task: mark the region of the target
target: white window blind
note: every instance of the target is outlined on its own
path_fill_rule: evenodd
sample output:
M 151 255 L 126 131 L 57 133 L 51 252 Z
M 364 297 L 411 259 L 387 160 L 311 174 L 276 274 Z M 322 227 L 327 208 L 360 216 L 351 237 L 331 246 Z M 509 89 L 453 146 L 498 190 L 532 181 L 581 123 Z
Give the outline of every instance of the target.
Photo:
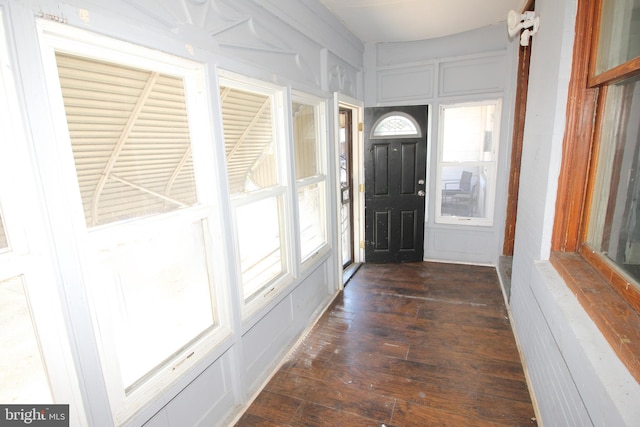
M 57 53 L 56 59 L 76 168 L 87 225 L 94 226 L 120 220 L 169 211 L 195 204 L 196 198 L 183 84 L 180 78 L 159 73 L 65 54 Z
M 277 184 L 277 178 L 275 160 L 275 151 L 273 127 L 271 97 L 260 93 L 250 92 L 228 87 L 222 87 L 220 91 L 224 127 L 226 160 L 230 192 L 234 194 L 252 191 L 261 188 L 271 187 Z
M 0 252 L 9 248 L 8 238 L 6 234 L 3 220 L 1 211 L 0 214 Z

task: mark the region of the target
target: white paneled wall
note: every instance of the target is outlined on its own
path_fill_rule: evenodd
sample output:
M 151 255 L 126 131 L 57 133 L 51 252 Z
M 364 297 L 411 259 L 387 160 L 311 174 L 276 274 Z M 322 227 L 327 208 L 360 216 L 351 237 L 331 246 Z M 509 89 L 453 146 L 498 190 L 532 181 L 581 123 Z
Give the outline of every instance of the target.
M 50 227 L 45 236 L 52 250 L 41 255 L 60 267 L 52 280 L 57 283 L 65 323 L 58 326 L 68 330 L 72 358 L 68 362 L 76 368 L 78 389 L 75 402 L 62 402 L 84 407 L 84 411 L 73 409 L 78 425 L 111 426 L 118 417 L 126 418 L 123 425 L 160 427 L 223 426 L 231 422 L 250 401 L 306 329 L 310 327 L 336 294 L 340 286 L 340 259 L 336 218 L 330 216 L 337 211 L 335 190 L 330 191 L 325 214 L 328 218 L 328 245 L 304 265 L 292 254 L 290 281 L 258 308 L 243 318 L 233 265 L 211 274 L 226 278 L 217 297 L 226 304 L 218 313 L 225 333 L 218 343 L 171 382 L 153 390 L 143 402 L 123 415 L 114 413 L 104 360 L 100 331 L 91 327 L 93 306 L 87 294 L 82 251 L 81 209 L 60 197 L 67 182 L 62 176 L 74 168 L 68 147 L 62 147 L 58 135 L 66 123 L 63 109 L 56 111 L 47 89 L 50 65 L 41 53 L 38 22 L 51 21 L 59 28 L 86 30 L 85 34 L 105 36 L 116 44 L 122 41 L 142 47 L 192 61 L 206 68 L 206 81 L 197 80 L 198 91 L 209 96 L 212 149 L 204 153 L 216 165 L 210 173 L 222 183 L 216 195 L 220 225 L 215 232 L 215 265 L 233 264 L 232 224 L 225 170 L 224 151 L 217 74 L 221 69 L 277 86 L 285 98 L 295 91 L 325 99 L 323 118 L 332 117 L 334 90 L 352 99 L 363 99 L 363 44 L 317 1 L 269 0 L 173 0 L 169 1 L 133 0 L 118 2 L 27 0 L 0 0 L 0 9 L 5 20 L 12 67 L 16 69 L 19 104 L 24 106 L 28 151 L 35 153 L 28 168 L 43 189 L 39 203 L 49 208 L 37 213 Z M 335 187 L 334 123 L 323 123 L 330 138 L 327 142 L 327 187 Z M 50 365 L 49 370 L 64 370 L 66 366 Z M 69 52 L 76 52 L 73 42 L 67 45 Z M 118 54 L 104 60 L 118 62 Z
M 505 27 L 493 26 L 439 39 L 399 43 L 382 43 L 375 45 L 367 45 L 365 51 L 366 76 L 365 85 L 365 106 L 429 105 L 430 123 L 427 139 L 429 157 L 424 246 L 425 259 L 429 260 L 496 265 L 501 254 L 508 173 L 508 161 L 511 145 L 515 66 L 515 49 L 509 42 Z M 493 224 L 488 226 L 437 224 L 434 219 L 436 199 L 436 169 L 438 130 L 438 113 L 440 104 L 479 101 L 499 98 L 503 105 L 502 110 L 498 159 L 497 182 Z

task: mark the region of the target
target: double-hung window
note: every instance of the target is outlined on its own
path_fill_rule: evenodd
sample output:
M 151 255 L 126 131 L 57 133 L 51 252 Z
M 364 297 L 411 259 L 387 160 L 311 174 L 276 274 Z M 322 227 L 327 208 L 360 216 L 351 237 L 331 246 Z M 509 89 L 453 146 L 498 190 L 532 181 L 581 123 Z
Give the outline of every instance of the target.
M 496 173 L 499 139 L 501 100 L 488 100 L 488 101 L 441 105 L 440 112 L 437 173 L 436 214 L 436 222 L 441 223 L 480 225 L 492 225 L 496 184 Z
M 224 279 L 215 234 L 219 224 L 212 151 L 212 141 L 207 112 L 209 108 L 204 65 L 112 40 L 43 23 L 44 60 L 47 67 L 53 109 L 64 109 L 66 120 L 58 141 L 61 156 L 73 157 L 71 161 L 61 164 L 69 185 L 60 193 L 73 202 L 77 213 L 73 218 L 82 252 L 86 288 L 94 307 L 105 378 L 116 422 L 122 422 L 158 391 L 183 374 L 214 347 L 229 332 L 224 329 L 224 303 L 220 284 Z
M 286 283 L 291 276 L 291 260 L 289 224 L 290 199 L 287 193 L 289 178 L 287 147 L 285 141 L 284 98 L 282 89 L 220 71 L 220 93 L 228 183 L 231 200 L 237 263 L 239 267 L 240 289 L 246 312 L 260 306 L 278 291 L 279 285 Z
M 576 37 L 567 115 L 567 121 L 554 227 L 552 260 L 610 343 L 635 378 L 640 379 L 638 332 L 640 325 L 640 66 L 640 5 L 634 0 L 602 0 L 591 2 L 578 2 L 576 34 L 594 34 L 593 42 Z M 589 265 L 601 274 L 599 280 Z M 561 252 L 578 252 L 580 256 Z
M 296 184 L 298 199 L 298 212 L 301 259 L 303 263 L 321 251 L 327 245 L 326 206 L 326 186 L 325 161 L 326 139 L 324 105 L 323 101 L 300 94 L 294 94 L 292 106 L 293 132 L 293 137 L 295 158 Z
M 630 285 L 640 290 L 640 91 L 640 35 L 640 6 L 634 1 L 609 1 L 602 1 L 599 35 L 593 60 L 594 87 L 600 87 L 600 98 L 604 108 L 598 112 L 600 127 L 594 153 L 597 157 L 591 203 L 587 207 L 590 213 L 586 229 L 585 243 L 605 260 L 608 265 L 629 278 Z
M 61 293 L 57 283 L 52 259 L 48 255 L 48 242 L 44 219 L 46 214 L 36 180 L 35 169 L 20 103 L 15 67 L 11 60 L 9 46 L 4 27 L 4 7 L 0 7 L 0 127 L 2 131 L 0 138 L 0 342 L 2 346 L 0 353 L 0 401 L 4 404 L 70 404 L 69 421 L 73 426 L 84 420 L 84 410 L 62 311 Z

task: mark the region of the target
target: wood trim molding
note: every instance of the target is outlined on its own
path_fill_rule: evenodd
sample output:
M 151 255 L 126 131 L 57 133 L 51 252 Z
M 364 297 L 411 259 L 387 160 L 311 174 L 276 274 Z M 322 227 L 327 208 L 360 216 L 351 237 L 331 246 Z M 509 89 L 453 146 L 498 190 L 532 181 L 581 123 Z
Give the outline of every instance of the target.
M 574 252 L 578 250 L 580 240 L 588 173 L 591 157 L 591 149 L 598 91 L 598 88 L 587 88 L 589 72 L 589 59 L 591 32 L 593 24 L 593 10 L 594 0 L 578 1 L 576 24 L 576 33 L 573 54 L 572 72 L 569 87 L 566 128 L 563 146 L 562 164 L 559 179 L 555 218 L 552 242 L 552 250 Z
M 514 251 L 515 229 L 517 216 L 518 194 L 520 178 L 521 163 L 526 115 L 526 104 L 527 100 L 531 49 L 528 45 L 519 49 L 517 85 L 516 91 L 512 145 L 510 165 L 510 169 L 505 227 L 505 234 L 503 246 L 503 255 L 508 256 L 512 256 Z
M 621 297 L 625 299 L 636 312 L 640 313 L 640 291 L 629 277 L 626 277 L 613 263 L 585 243 L 581 248 L 579 253 L 604 279 Z
M 550 259 L 551 263 L 564 280 L 581 305 L 596 325 L 611 346 L 613 350 L 635 379 L 640 383 L 640 314 L 631 307 L 585 260 L 579 253 L 568 253 L 552 252 Z
M 640 57 L 631 60 L 593 77 L 588 79 L 588 87 L 594 87 L 606 83 L 615 83 L 621 81 L 638 74 L 640 69 Z

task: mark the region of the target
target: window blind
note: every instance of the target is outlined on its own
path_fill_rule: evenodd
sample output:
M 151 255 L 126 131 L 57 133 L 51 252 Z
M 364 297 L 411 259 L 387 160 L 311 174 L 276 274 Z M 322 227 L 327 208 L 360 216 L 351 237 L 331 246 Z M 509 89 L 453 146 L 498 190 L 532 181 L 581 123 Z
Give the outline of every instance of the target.
M 78 180 L 87 225 L 93 226 L 124 219 L 169 211 L 196 203 L 196 195 L 190 146 L 190 139 L 182 78 L 106 62 L 57 53 L 56 59 Z

